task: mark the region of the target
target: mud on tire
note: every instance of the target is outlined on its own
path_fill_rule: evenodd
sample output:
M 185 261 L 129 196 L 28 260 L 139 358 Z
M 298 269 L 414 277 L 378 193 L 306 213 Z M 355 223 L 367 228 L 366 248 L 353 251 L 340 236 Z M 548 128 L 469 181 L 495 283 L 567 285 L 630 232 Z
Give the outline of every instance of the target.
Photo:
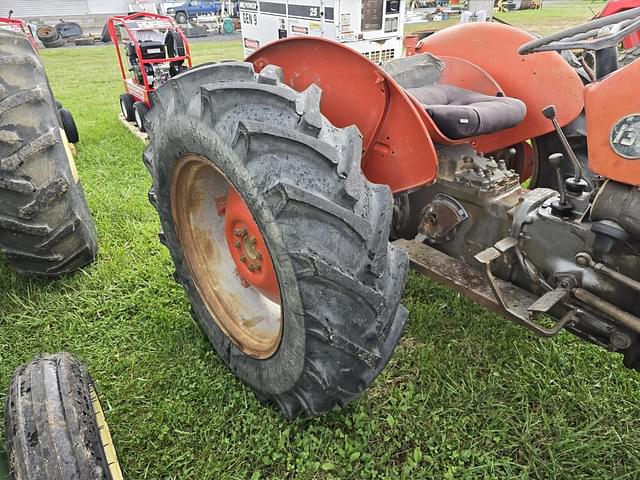
M 108 454 L 110 436 L 101 435 L 94 408 L 94 394 L 93 383 L 85 367 L 67 353 L 37 356 L 32 362 L 17 369 L 14 373 L 5 403 L 6 449 L 12 478 L 20 480 L 115 480 L 122 477 L 115 473 L 121 473 L 113 450 Z
M 153 106 L 146 118 L 150 141 L 143 158 L 154 180 L 149 199 L 158 211 L 163 230 L 161 239 L 169 249 L 176 268 L 176 279 L 184 288 L 191 303 L 193 315 L 229 369 L 250 385 L 260 400 L 275 402 L 287 418 L 303 412 L 312 415 L 323 414 L 358 397 L 375 379 L 389 359 L 405 325 L 407 312 L 400 302 L 408 265 L 406 255 L 388 244 L 393 199 L 387 186 L 368 183 L 360 167 L 361 137 L 356 127 L 335 128 L 320 113 L 321 90 L 314 85 L 299 93 L 282 83 L 280 68 L 269 65 L 256 75 L 251 64 L 237 62 L 203 66 L 175 77 L 156 92 Z M 188 153 L 203 157 L 216 166 L 244 199 L 262 233 L 276 269 L 281 297 L 283 329 L 279 347 L 271 357 L 261 360 L 245 354 L 224 332 L 201 296 L 197 282 L 189 268 L 172 213 L 170 182 L 177 161 Z
M 93 261 L 97 252 L 96 233 L 73 162 L 61 125 L 59 113 L 40 60 L 25 37 L 11 32 L 0 30 L 0 248 L 18 272 L 30 275 L 55 276 L 72 271 Z

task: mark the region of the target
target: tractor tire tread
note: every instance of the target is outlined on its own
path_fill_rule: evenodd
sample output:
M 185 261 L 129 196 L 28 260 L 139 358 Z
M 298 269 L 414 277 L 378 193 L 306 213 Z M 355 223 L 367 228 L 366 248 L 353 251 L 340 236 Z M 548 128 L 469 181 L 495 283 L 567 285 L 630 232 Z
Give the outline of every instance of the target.
M 0 143 L 0 250 L 5 250 L 9 263 L 20 273 L 36 276 L 55 276 L 67 273 L 93 262 L 97 252 L 96 230 L 88 209 L 81 184 L 76 180 L 61 128 L 61 120 L 43 68 L 36 54 L 26 38 L 2 32 L 0 36 L 0 54 L 9 51 L 17 58 L 29 60 L 16 62 L 6 62 L 0 73 L 0 136 L 11 141 Z
M 163 240 L 170 252 L 176 268 L 175 278 L 183 286 L 192 304 L 192 314 L 229 368 L 250 384 L 260 401 L 275 403 L 286 417 L 291 418 L 303 412 L 313 416 L 327 413 L 337 405 L 345 405 L 359 396 L 374 380 L 390 358 L 407 319 L 407 311 L 400 303 L 408 266 L 407 255 L 388 243 L 393 198 L 387 186 L 371 184 L 360 169 L 361 137 L 355 127 L 339 128 L 332 125 L 320 112 L 321 90 L 315 85 L 299 93 L 284 84 L 279 67 L 267 66 L 257 75 L 250 64 L 237 62 L 210 65 L 181 74 L 155 91 L 154 104 L 147 117 L 150 142 L 142 159 L 152 175 L 153 185 L 148 197 L 159 214 L 164 233 Z M 284 391 L 275 392 L 243 370 L 249 358 L 238 350 L 207 315 L 183 257 L 169 210 L 169 194 L 164 186 L 170 174 L 168 164 L 176 160 L 167 153 L 170 142 L 180 139 L 185 143 L 174 147 L 177 155 L 190 151 L 192 138 L 209 136 L 208 132 L 223 140 L 234 153 L 240 167 L 252 180 L 251 191 L 261 196 L 280 229 L 282 241 L 293 266 L 294 278 L 302 299 L 305 330 L 305 354 L 299 377 Z M 269 155 L 279 159 L 294 158 L 295 164 L 268 162 Z M 243 102 L 234 99 L 235 92 L 242 92 Z M 193 137 L 185 138 L 184 131 L 192 131 Z
M 109 470 L 93 408 L 90 388 L 93 382 L 86 369 L 67 352 L 53 355 L 45 354 L 37 357 L 31 362 L 18 368 L 12 377 L 8 396 L 5 401 L 6 447 L 10 471 L 14 478 L 25 480 L 47 479 L 52 480 L 107 480 L 112 478 Z

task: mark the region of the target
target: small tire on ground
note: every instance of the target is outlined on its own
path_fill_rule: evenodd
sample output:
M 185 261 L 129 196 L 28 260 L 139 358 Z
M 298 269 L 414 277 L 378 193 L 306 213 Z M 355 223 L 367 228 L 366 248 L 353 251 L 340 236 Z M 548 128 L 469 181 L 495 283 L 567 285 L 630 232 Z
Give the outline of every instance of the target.
M 38 27 L 36 31 L 36 35 L 40 41 L 44 42 L 51 42 L 56 40 L 61 37 L 54 27 L 47 25 L 43 25 Z
M 19 367 L 13 374 L 8 395 L 5 401 L 6 449 L 10 472 L 15 480 L 112 480 L 120 469 L 107 431 L 101 435 L 100 429 L 104 427 L 101 408 L 97 408 L 97 396 L 93 382 L 85 367 L 66 352 L 53 355 L 46 354 L 36 357 L 31 363 Z
M 237 62 L 202 66 L 175 77 L 157 90 L 153 106 L 146 118 L 150 141 L 143 158 L 154 180 L 149 199 L 158 212 L 164 233 L 160 239 L 168 248 L 176 269 L 175 279 L 183 286 L 191 303 L 193 315 L 229 369 L 250 385 L 261 401 L 275 402 L 288 419 L 304 412 L 312 416 L 327 413 L 336 405 L 345 405 L 363 393 L 386 365 L 402 332 L 408 313 L 400 303 L 408 266 L 406 255 L 388 243 L 392 211 L 392 196 L 388 186 L 372 184 L 363 175 L 360 164 L 362 138 L 356 127 L 336 128 L 320 114 L 321 89 L 314 85 L 299 93 L 282 83 L 280 68 L 269 65 L 256 75 L 251 64 Z M 276 351 L 268 359 L 250 356 L 227 336 L 200 294 L 185 255 L 172 212 L 170 180 L 178 162 L 187 152 L 203 157 L 227 178 L 250 208 L 273 259 L 281 295 L 282 336 Z
M 138 101 L 133 104 L 135 122 L 138 128 L 142 133 L 146 132 L 145 119 L 148 109 L 144 102 Z
M 188 18 L 186 13 L 184 12 L 177 12 L 175 16 L 176 22 L 180 24 L 184 24 L 187 23 Z
M 0 85 L 4 87 L 0 91 L 0 247 L 10 264 L 20 273 L 36 276 L 56 276 L 71 272 L 90 263 L 95 259 L 97 251 L 96 231 L 75 168 L 75 164 L 61 127 L 61 120 L 43 66 L 26 37 L 0 29 Z
M 619 68 L 627 65 L 640 58 L 640 46 L 636 46 L 629 49 L 625 50 L 619 55 L 618 60 Z
M 136 101 L 134 97 L 131 94 L 125 93 L 120 95 L 120 103 L 121 111 L 125 119 L 130 122 L 135 121 L 135 117 L 134 104 Z
M 59 111 L 62 126 L 65 133 L 69 142 L 74 144 L 79 142 L 79 135 L 75 121 L 70 111 L 64 108 L 60 108 Z
M 43 43 L 46 48 L 58 48 L 63 46 L 67 43 L 66 42 L 63 38 L 60 37 L 56 39 L 56 40 L 48 42 L 43 42 Z
M 95 44 L 95 39 L 90 37 L 86 37 L 88 38 L 79 38 L 74 40 L 74 44 L 77 46 L 90 46 Z

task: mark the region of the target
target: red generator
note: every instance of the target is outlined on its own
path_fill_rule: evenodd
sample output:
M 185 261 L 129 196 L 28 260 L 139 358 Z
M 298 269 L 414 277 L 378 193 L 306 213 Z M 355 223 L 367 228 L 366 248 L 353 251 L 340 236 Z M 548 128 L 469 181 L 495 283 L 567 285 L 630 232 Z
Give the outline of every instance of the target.
M 152 103 L 151 93 L 170 78 L 192 67 L 191 55 L 186 37 L 171 17 L 145 12 L 140 12 L 125 16 L 114 16 L 109 18 L 108 23 L 109 34 L 114 44 L 126 93 L 120 95 L 120 103 L 122 114 L 127 121 L 134 121 L 141 132 L 145 131 L 144 118 Z M 126 68 L 122 53 L 126 58 Z

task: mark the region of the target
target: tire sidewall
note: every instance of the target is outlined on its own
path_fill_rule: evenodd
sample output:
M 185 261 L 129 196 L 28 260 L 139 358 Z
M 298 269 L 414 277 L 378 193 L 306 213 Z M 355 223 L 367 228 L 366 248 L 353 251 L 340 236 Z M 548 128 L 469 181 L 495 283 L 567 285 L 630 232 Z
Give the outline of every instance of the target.
M 129 94 L 122 94 L 120 97 L 120 106 L 121 112 L 127 121 L 132 121 L 132 119 L 135 119 L 133 108 L 134 101 L 132 96 Z
M 157 208 L 166 240 L 178 274 L 190 299 L 198 322 L 220 356 L 233 372 L 255 388 L 269 394 L 278 394 L 291 390 L 299 380 L 304 369 L 305 355 L 305 322 L 303 305 L 292 259 L 285 248 L 280 229 L 274 219 L 273 208 L 254 186 L 251 176 L 235 152 L 207 125 L 187 117 L 177 117 L 171 122 L 165 122 L 163 129 L 157 127 L 152 134 L 154 187 L 157 195 Z M 242 195 L 260 229 L 274 262 L 279 282 L 282 302 L 283 322 L 281 342 L 276 352 L 270 358 L 259 360 L 244 354 L 219 327 L 212 314 L 202 300 L 183 254 L 179 239 L 174 227 L 170 195 L 171 187 L 171 175 L 179 158 L 188 152 L 206 158 L 216 166 Z

